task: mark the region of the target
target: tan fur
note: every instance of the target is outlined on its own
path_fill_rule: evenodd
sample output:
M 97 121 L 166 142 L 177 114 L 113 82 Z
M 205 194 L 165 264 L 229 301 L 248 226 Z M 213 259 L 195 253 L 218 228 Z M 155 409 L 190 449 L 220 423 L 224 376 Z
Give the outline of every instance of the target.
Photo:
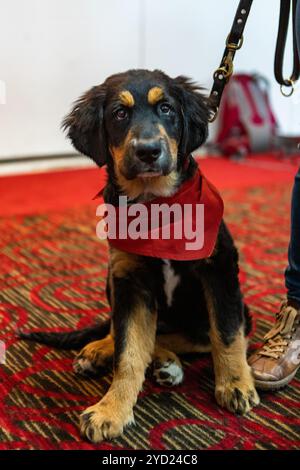
M 103 367 L 107 365 L 107 364 L 111 359 L 114 353 L 114 343 L 111 333 L 104 338 L 100 340 L 94 341 L 86 345 L 80 352 L 77 357 L 77 359 L 83 358 L 88 360 L 95 368 L 99 367 Z
M 150 178 L 136 178 L 129 180 L 123 175 L 122 168 L 123 161 L 130 142 L 133 138 L 132 132 L 130 129 L 123 143 L 119 147 L 110 146 L 110 151 L 112 155 L 114 162 L 115 171 L 118 183 L 121 189 L 128 198 L 135 199 L 142 195 L 146 201 L 149 196 L 153 197 L 163 196 L 167 197 L 173 194 L 177 185 L 178 176 L 176 170 L 172 171 L 169 175 Z M 159 125 L 158 127 L 161 136 L 166 139 L 169 145 L 172 158 L 174 162 L 176 162 L 178 149 L 176 141 L 168 136 L 163 126 Z
M 176 334 L 171 334 L 159 335 L 156 337 L 155 348 L 152 359 L 153 361 L 160 360 L 160 362 L 166 362 L 171 359 L 179 364 L 181 363 L 175 354 L 202 353 L 206 353 L 211 351 L 211 345 L 203 345 L 192 342 L 182 335 L 174 333 Z M 114 346 L 113 331 L 112 322 L 111 327 L 111 333 L 104 338 L 90 343 L 81 350 L 77 357 L 78 358 L 84 358 L 90 361 L 93 367 L 98 367 L 106 365 L 112 357 L 114 353 Z
M 160 101 L 163 98 L 164 94 L 162 88 L 158 87 L 152 87 L 148 92 L 148 100 L 149 104 L 154 105 Z
M 178 176 L 176 171 L 172 171 L 169 175 L 153 177 L 148 179 L 146 178 L 136 178 L 132 180 L 127 180 L 122 174 L 118 174 L 118 182 L 120 186 L 124 192 L 129 198 L 134 199 L 139 197 L 143 195 L 145 200 L 147 200 L 149 195 L 153 197 L 163 196 L 167 197 L 173 194 L 175 190 L 177 184 L 177 180 Z
M 133 137 L 132 132 L 130 129 L 123 143 L 119 146 L 118 147 L 110 146 L 110 151 L 114 160 L 116 172 L 119 173 L 120 171 L 120 167 L 124 158 L 129 142 L 133 139 Z
M 113 247 L 110 247 L 110 268 L 111 276 L 118 278 L 123 278 L 129 273 L 135 271 L 139 266 L 141 261 L 138 255 L 132 254 L 125 252 Z
M 160 134 L 168 143 L 170 150 L 171 155 L 174 162 L 178 161 L 177 160 L 178 150 L 178 145 L 176 140 L 169 137 L 164 127 L 160 124 L 158 126 L 160 133 Z
M 120 92 L 119 97 L 120 100 L 123 105 L 127 107 L 133 107 L 135 103 L 133 95 L 127 90 L 123 90 L 125 91 Z
M 161 347 L 180 355 L 180 354 L 197 353 L 205 353 L 211 351 L 211 344 L 204 345 L 197 343 L 192 342 L 184 336 L 176 333 L 172 334 L 168 334 L 160 335 L 157 336 L 156 346 Z
M 155 361 L 159 361 L 162 363 L 169 361 L 167 360 L 172 360 L 178 363 L 180 363 L 179 359 L 177 357 L 173 352 L 163 348 L 164 347 L 159 346 L 157 342 L 156 342 L 152 360 L 153 359 Z
M 99 442 L 105 439 L 110 439 L 118 435 L 122 432 L 124 426 L 133 421 L 133 409 L 144 380 L 145 370 L 151 361 L 155 343 L 156 315 L 146 311 L 144 306 L 140 304 L 130 316 L 127 332 L 124 351 L 121 355 L 117 368 L 114 372 L 113 380 L 109 390 L 100 402 L 95 405 L 88 408 L 81 416 L 81 430 L 88 438 L 94 442 Z
M 251 407 L 259 403 L 259 399 L 254 386 L 254 381 L 246 358 L 247 346 L 247 341 L 244 334 L 243 327 L 238 330 L 229 346 L 225 345 L 222 339 L 217 326 L 214 301 L 212 289 L 204 282 L 206 299 L 209 313 L 210 327 L 210 335 L 216 383 L 215 394 L 217 402 L 222 406 L 234 412 L 240 412 L 243 414 L 249 411 Z
M 142 195 L 145 195 L 145 200 L 149 194 L 153 196 L 167 196 L 172 195 L 176 187 L 178 175 L 176 171 L 172 171 L 169 175 L 163 176 L 159 176 L 147 179 L 148 178 L 137 178 L 130 180 L 126 179 L 121 170 L 123 161 L 127 147 L 132 137 L 131 131 L 129 131 L 123 144 L 118 147 L 111 147 L 110 150 L 114 160 L 115 170 L 118 183 L 123 192 L 131 199 L 135 199 Z

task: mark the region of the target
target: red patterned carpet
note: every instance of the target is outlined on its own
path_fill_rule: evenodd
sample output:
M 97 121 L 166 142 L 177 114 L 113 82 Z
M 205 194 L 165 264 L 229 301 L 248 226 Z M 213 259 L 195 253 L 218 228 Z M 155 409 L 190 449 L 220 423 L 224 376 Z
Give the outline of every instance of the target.
M 16 211 L 17 202 L 12 180 L 1 179 L 6 188 L 6 207 L 1 206 L 0 231 L 0 338 L 5 341 L 7 348 L 6 364 L 0 366 L 0 449 L 264 449 L 300 449 L 300 377 L 299 372 L 289 387 L 276 393 L 261 393 L 261 405 L 245 417 L 237 417 L 218 407 L 213 396 L 212 362 L 209 355 L 189 357 L 185 361 L 185 379 L 182 385 L 172 389 L 160 388 L 148 378 L 135 409 L 136 424 L 126 430 L 123 436 L 111 442 L 95 446 L 83 441 L 79 435 L 77 423 L 80 411 L 97 401 L 109 385 L 110 375 L 92 381 L 76 378 L 71 369 L 73 352 L 55 351 L 43 346 L 15 340 L 13 332 L 19 326 L 28 329 L 67 330 L 90 324 L 94 318 L 109 315 L 105 297 L 106 245 L 95 238 L 96 219 L 93 205 L 82 205 L 84 196 L 71 208 L 71 194 L 65 186 L 62 190 L 68 202 L 61 206 L 57 195 L 56 207 L 49 207 L 49 200 L 44 199 L 47 210 L 35 206 L 34 191 L 44 191 L 33 186 L 27 199 L 25 190 L 16 189 L 19 198 L 23 191 L 22 210 Z M 222 188 L 226 207 L 226 219 L 233 233 L 241 254 L 241 279 L 245 296 L 255 319 L 255 328 L 249 344 L 253 348 L 272 323 L 275 310 L 284 294 L 283 280 L 289 231 L 289 206 L 293 167 L 280 171 L 260 170 L 256 167 L 256 180 L 252 164 L 248 167 L 215 161 L 202 163 L 207 175 Z M 247 181 L 242 184 L 238 173 L 244 174 Z M 93 173 L 92 192 L 96 187 L 96 178 Z M 56 195 L 61 190 L 55 185 Z

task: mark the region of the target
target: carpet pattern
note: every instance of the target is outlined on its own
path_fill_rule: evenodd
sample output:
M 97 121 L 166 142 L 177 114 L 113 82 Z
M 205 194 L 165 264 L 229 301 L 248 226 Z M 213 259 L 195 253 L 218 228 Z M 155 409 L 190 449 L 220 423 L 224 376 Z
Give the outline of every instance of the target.
M 72 370 L 73 352 L 56 351 L 43 346 L 15 340 L 13 331 L 17 328 L 57 330 L 64 331 L 89 325 L 95 317 L 105 317 L 110 313 L 105 297 L 105 283 L 107 252 L 105 243 L 96 239 L 95 228 L 97 220 L 93 208 L 79 207 L 45 214 L 11 216 L 0 218 L 0 339 L 6 342 L 6 363 L 0 366 L 0 449 L 233 449 L 300 449 L 300 377 L 299 372 L 291 385 L 276 393 L 261 393 L 261 404 L 246 417 L 237 417 L 218 407 L 214 399 L 214 382 L 210 355 L 189 357 L 184 360 L 185 378 L 183 384 L 173 389 L 159 387 L 148 378 L 135 408 L 135 425 L 126 429 L 123 437 L 94 446 L 81 438 L 78 429 L 78 415 L 83 409 L 97 401 L 108 388 L 112 376 L 108 375 L 95 380 L 76 378 Z M 273 322 L 275 312 L 285 292 L 283 280 L 289 231 L 290 186 L 282 183 L 263 187 L 226 189 L 223 194 L 226 210 L 225 218 L 231 229 L 240 250 L 241 266 L 241 279 L 245 296 L 254 317 L 254 331 L 250 340 L 250 349 L 256 346 Z

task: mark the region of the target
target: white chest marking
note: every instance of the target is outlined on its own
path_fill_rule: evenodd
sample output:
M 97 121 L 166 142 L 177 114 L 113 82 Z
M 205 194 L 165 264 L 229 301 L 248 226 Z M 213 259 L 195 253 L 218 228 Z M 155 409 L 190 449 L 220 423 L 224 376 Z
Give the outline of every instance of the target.
M 163 268 L 164 282 L 164 289 L 166 296 L 167 300 L 167 304 L 169 307 L 172 305 L 173 295 L 175 289 L 179 283 L 180 281 L 180 276 L 176 274 L 171 266 L 171 264 L 169 260 L 163 260 L 165 264 L 164 264 Z

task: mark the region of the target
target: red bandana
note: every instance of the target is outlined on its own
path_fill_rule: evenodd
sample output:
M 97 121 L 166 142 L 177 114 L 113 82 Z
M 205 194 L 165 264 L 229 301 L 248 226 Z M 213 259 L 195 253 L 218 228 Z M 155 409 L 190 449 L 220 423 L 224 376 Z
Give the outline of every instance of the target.
M 116 219 L 116 234 L 112 237 L 108 234 L 109 243 L 114 247 L 122 251 L 144 256 L 155 257 L 172 260 L 194 260 L 209 257 L 213 252 L 223 214 L 223 202 L 216 188 L 197 170 L 193 178 L 183 183 L 177 193 L 169 197 L 159 197 L 143 204 L 143 220 L 151 221 L 139 231 L 139 237 L 135 239 L 127 235 L 127 228 L 130 232 L 131 222 L 138 217 L 139 212 L 132 215 L 128 211 L 132 206 L 115 207 Z M 154 205 L 162 204 L 170 206 L 175 204 L 184 217 L 178 217 L 178 212 L 169 217 L 166 225 L 162 218 L 158 216 L 156 228 L 152 225 Z M 126 226 L 126 236 L 120 236 L 118 228 Z M 167 240 L 163 234 L 167 224 L 170 235 Z M 185 227 L 191 227 L 186 234 Z M 202 213 L 198 205 L 202 205 Z

